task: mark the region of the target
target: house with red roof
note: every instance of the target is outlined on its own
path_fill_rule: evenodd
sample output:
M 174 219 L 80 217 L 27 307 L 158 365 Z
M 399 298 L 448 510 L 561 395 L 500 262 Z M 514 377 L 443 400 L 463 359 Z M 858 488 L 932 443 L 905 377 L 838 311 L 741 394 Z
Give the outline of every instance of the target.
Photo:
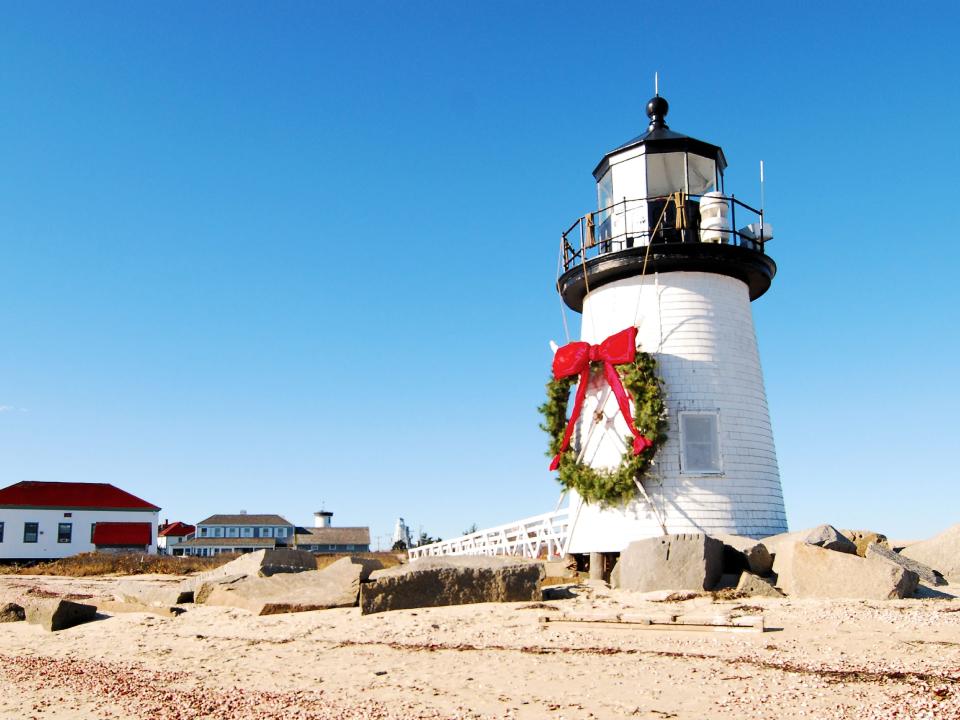
M 178 521 L 171 523 L 167 520 L 159 526 L 157 539 L 158 551 L 159 554 L 173 555 L 182 555 L 184 550 L 176 547 L 185 540 L 193 537 L 195 533 L 195 526 Z
M 0 489 L 0 560 L 48 560 L 96 550 L 156 553 L 159 507 L 110 484 L 101 483 L 53 482 L 25 481 Z

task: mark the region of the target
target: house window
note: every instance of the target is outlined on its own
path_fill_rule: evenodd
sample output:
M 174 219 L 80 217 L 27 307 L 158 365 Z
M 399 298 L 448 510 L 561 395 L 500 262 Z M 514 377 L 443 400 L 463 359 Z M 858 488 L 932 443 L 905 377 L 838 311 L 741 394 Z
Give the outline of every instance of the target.
M 205 527 L 201 527 L 199 531 L 199 536 L 202 537 L 207 537 L 208 535 L 208 529 Z
M 214 536 L 219 538 L 224 536 L 224 528 L 220 527 L 216 527 L 215 529 L 214 527 Z
M 72 523 L 58 523 L 58 543 L 72 543 Z
M 228 528 L 228 532 L 227 533 L 228 537 L 238 537 L 239 535 L 239 529 L 234 527 L 230 527 L 232 528 Z
M 276 532 L 276 536 L 280 538 L 285 538 L 287 534 L 287 530 L 288 529 L 280 527 L 282 528 L 277 528 Z
M 242 528 L 242 536 L 245 537 L 253 537 L 254 533 L 253 528 L 249 527 L 246 527 Z
M 39 523 L 35 522 L 25 522 L 24 526 L 23 543 L 38 543 Z
M 0 542 L 3 542 L 4 530 L 4 522 L 0 522 Z
M 715 412 L 679 412 L 679 418 L 681 445 L 681 472 L 691 474 L 718 474 L 722 472 L 719 436 L 719 414 Z
M 90 542 L 93 544 L 96 525 L 96 523 L 91 523 L 90 528 Z
M 261 528 L 261 537 L 272 537 L 272 528 Z

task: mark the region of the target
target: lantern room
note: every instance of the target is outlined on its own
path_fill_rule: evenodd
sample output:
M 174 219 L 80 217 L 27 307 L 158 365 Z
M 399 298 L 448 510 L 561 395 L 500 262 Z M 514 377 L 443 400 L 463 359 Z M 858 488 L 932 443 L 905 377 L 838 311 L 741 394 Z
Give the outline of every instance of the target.
M 670 231 L 694 228 L 699 214 L 699 198 L 705 196 L 710 198 L 722 195 L 724 170 L 727 164 L 721 148 L 673 131 L 664 121 L 670 107 L 667 100 L 659 95 L 648 101 L 647 112 L 650 122 L 646 132 L 606 154 L 593 173 L 597 183 L 598 208 L 594 222 L 594 242 L 613 243 L 616 239 L 618 249 L 636 244 L 645 245 L 652 234 L 655 239 L 687 239 Z
M 726 192 L 723 176 L 728 164 L 721 147 L 675 132 L 665 123 L 670 104 L 658 94 L 645 106 L 649 121 L 646 132 L 605 154 L 593 172 L 597 190 L 597 209 L 580 217 L 561 236 L 561 272 L 557 286 L 567 306 L 579 312 L 588 289 L 643 272 L 681 271 L 714 272 L 738 278 L 748 285 L 751 300 L 761 296 L 769 287 L 777 267 L 765 251 L 765 243 L 772 239 L 772 228 L 764 222 L 762 209 L 754 208 Z

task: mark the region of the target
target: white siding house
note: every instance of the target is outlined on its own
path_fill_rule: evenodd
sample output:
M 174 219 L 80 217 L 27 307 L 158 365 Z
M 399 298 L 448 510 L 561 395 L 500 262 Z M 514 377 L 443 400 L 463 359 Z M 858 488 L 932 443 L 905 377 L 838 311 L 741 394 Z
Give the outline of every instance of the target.
M 157 537 L 158 553 L 164 555 L 182 555 L 183 551 L 179 546 L 183 541 L 192 538 L 195 532 L 195 527 L 178 521 L 171 523 L 165 521 L 159 528 Z
M 96 550 L 134 550 L 147 553 L 156 553 L 158 507 L 112 485 L 101 483 L 40 482 L 25 481 L 0 489 L 0 560 L 48 560 Z
M 295 526 L 280 516 L 271 514 L 263 515 L 246 514 L 228 515 L 212 515 L 197 523 L 194 537 L 180 543 L 178 547 L 184 554 L 204 556 L 210 556 L 225 553 L 239 553 L 285 546 L 287 539 L 293 538 Z

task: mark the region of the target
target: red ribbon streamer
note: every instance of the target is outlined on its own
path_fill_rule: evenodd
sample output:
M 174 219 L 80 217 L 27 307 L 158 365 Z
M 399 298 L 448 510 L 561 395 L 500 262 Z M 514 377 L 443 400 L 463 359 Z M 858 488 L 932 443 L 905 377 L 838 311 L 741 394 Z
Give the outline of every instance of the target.
M 560 448 L 549 467 L 551 471 L 557 470 L 562 455 L 568 447 L 576 421 L 580 415 L 588 384 L 591 362 L 602 362 L 606 379 L 617 400 L 621 412 L 634 438 L 633 449 L 635 456 L 653 444 L 635 428 L 629 406 L 629 398 L 614 365 L 634 362 L 636 355 L 637 327 L 630 327 L 607 338 L 599 345 L 591 345 L 586 342 L 572 342 L 558 349 L 553 359 L 553 373 L 555 380 L 579 374 L 579 379 L 572 414 L 566 428 Z

